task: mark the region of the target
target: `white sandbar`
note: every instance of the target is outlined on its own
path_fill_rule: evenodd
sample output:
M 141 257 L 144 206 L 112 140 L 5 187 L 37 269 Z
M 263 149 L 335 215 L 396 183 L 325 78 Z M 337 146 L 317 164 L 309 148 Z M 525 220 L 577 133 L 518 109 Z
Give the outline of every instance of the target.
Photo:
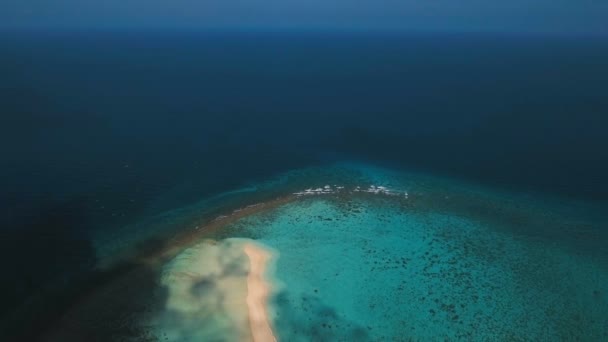
M 264 277 L 267 264 L 271 257 L 269 252 L 251 243 L 247 243 L 244 247 L 244 252 L 248 256 L 250 263 L 250 267 L 247 279 L 247 302 L 251 332 L 254 342 L 258 342 L 277 341 L 270 326 L 267 311 L 267 302 L 271 288 Z

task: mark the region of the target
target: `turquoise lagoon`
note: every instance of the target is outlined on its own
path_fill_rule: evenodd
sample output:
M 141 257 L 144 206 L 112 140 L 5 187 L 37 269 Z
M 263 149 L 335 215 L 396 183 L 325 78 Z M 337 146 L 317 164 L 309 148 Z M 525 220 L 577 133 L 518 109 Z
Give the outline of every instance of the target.
M 107 255 L 154 236 L 168 238 L 179 231 L 201 231 L 200 241 L 213 239 L 214 244 L 190 246 L 162 264 L 155 285 L 160 292 L 167 284 L 160 280 L 167 269 L 178 264 L 185 269 L 204 266 L 193 255 L 208 255 L 200 251 L 236 238 L 253 240 L 273 251 L 274 259 L 266 277 L 273 285 L 267 308 L 275 336 L 283 341 L 608 341 L 608 218 L 604 205 L 491 189 L 452 179 L 394 171 L 362 164 L 337 164 L 332 166 L 292 171 L 279 177 L 163 214 L 110 236 L 99 236 L 98 254 Z M 211 306 L 197 307 L 197 315 L 189 315 L 187 324 L 179 323 L 186 317 L 170 310 L 162 296 L 143 299 L 157 302 L 131 322 L 146 339 L 167 341 L 230 340 L 245 338 L 230 329 L 230 314 Z M 184 289 L 197 300 L 217 299 L 230 293 L 218 291 L 220 279 L 205 278 Z M 230 277 L 245 276 L 247 269 L 241 257 L 228 247 L 225 264 L 232 265 Z M 234 219 L 229 218 L 248 206 L 259 205 L 281 196 L 289 200 Z M 227 221 L 220 228 L 206 232 L 209 222 Z M 217 250 L 211 254 L 222 260 Z M 232 288 L 242 292 L 242 284 Z

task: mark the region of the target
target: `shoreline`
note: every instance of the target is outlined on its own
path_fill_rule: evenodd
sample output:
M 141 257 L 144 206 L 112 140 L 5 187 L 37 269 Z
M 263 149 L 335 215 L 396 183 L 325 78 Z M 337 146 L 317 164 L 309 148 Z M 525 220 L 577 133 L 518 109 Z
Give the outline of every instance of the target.
M 259 202 L 235 209 L 231 208 L 224 211 L 225 215 L 188 220 L 188 224 L 180 226 L 180 231 L 167 238 L 161 245 L 154 245 L 154 240 L 146 240 L 142 242 L 150 244 L 151 249 L 131 249 L 121 254 L 105 260 L 110 271 L 116 269 L 122 260 L 131 262 L 128 266 L 136 268 L 133 272 L 130 267 L 124 272 L 110 274 L 101 285 L 85 290 L 84 298 L 78 297 L 75 307 L 67 310 L 79 312 L 77 307 L 82 306 L 82 301 L 89 302 L 99 302 L 107 288 L 112 287 L 115 282 L 120 282 L 127 278 L 137 277 L 143 272 L 148 280 L 147 272 L 153 273 L 168 260 L 173 258 L 186 248 L 197 244 L 206 238 L 212 238 L 226 226 L 247 216 L 274 209 L 304 198 L 319 198 L 316 196 L 333 195 L 329 198 L 347 199 L 362 196 L 373 198 L 381 194 L 383 198 L 393 198 L 402 203 L 420 204 L 421 208 L 416 210 L 430 210 L 427 208 L 429 200 L 438 200 L 435 206 L 449 210 L 460 211 L 461 207 L 451 203 L 451 198 L 435 193 L 423 197 L 414 192 L 395 195 L 391 190 L 380 186 L 364 190 L 355 190 L 341 194 L 328 192 L 325 188 L 311 189 L 285 195 L 263 202 Z M 243 326 L 250 332 L 247 337 L 256 342 L 265 341 L 277 341 L 269 323 L 268 308 L 264 304 L 268 298 L 269 290 L 267 286 L 272 284 L 271 277 L 265 279 L 263 275 L 268 267 L 267 263 L 269 259 L 259 255 L 248 253 L 244 251 L 252 268 L 246 277 L 247 295 L 242 297 L 248 308 Z M 507 206 L 510 211 L 504 212 L 504 208 L 498 214 L 505 216 L 512 212 L 518 213 L 520 209 Z M 253 249 L 260 248 L 263 254 L 266 250 L 263 245 L 259 246 L 252 241 Z
M 157 313 L 156 326 L 160 335 L 168 337 L 168 341 L 178 341 L 185 336 L 194 340 L 232 340 L 258 342 L 276 342 L 269 313 L 272 291 L 278 287 L 272 282 L 273 278 L 267 271 L 273 269 L 276 251 L 251 239 L 239 238 L 231 238 L 220 241 L 207 240 L 187 249 L 162 270 L 160 285 L 168 295 L 162 309 Z
M 271 287 L 268 281 L 265 277 L 266 268 L 269 261 L 273 255 L 268 251 L 248 241 L 243 248 L 244 253 L 249 257 L 250 267 L 247 279 L 247 296 L 246 300 L 248 308 L 248 314 L 251 333 L 254 342 L 276 342 L 277 340 L 272 330 L 268 315 L 268 299 L 270 295 Z
M 53 324 L 42 323 L 38 332 L 28 332 L 34 334 L 35 338 L 45 341 L 79 341 L 69 336 L 72 330 L 97 331 L 94 326 L 82 327 L 78 317 L 86 317 L 100 307 L 114 306 L 114 303 L 108 305 L 108 293 L 122 293 L 122 289 L 117 291 L 117 287 L 126 282 L 134 281 L 140 283 L 141 274 L 159 276 L 163 265 L 184 250 L 196 245 L 209 238 L 227 225 L 244 217 L 279 207 L 295 200 L 298 196 L 286 195 L 264 202 L 233 210 L 224 216 L 196 221 L 191 224 L 198 224 L 200 229 L 183 230 L 171 237 L 167 237 L 163 245 L 157 245 L 157 237 L 152 237 L 138 243 L 135 250 L 132 246 L 123 249 L 108 259 L 101 260 L 95 271 L 85 280 L 85 288 L 81 291 L 71 292 L 79 287 L 80 283 L 66 289 L 58 290 L 55 296 L 62 297 L 65 301 L 65 309 L 60 312 L 55 312 L 52 318 L 47 320 Z M 46 302 L 45 298 L 39 298 L 35 302 L 5 319 L 13 326 L 20 326 L 31 323 L 30 312 L 36 312 L 45 307 Z M 27 330 L 9 331 L 3 331 L 5 327 L 0 325 L 0 336 L 18 336 L 27 335 Z M 149 279 L 149 283 L 154 283 L 154 279 Z M 123 307 L 119 303 L 116 307 Z
M 104 260 L 100 260 L 98 268 L 102 270 L 110 270 L 124 262 L 128 262 L 142 265 L 153 266 L 157 266 L 177 255 L 184 249 L 192 246 L 207 238 L 213 238 L 212 235 L 220 231 L 223 227 L 240 219 L 255 214 L 273 209 L 297 200 L 299 196 L 291 195 L 286 195 L 264 202 L 260 202 L 235 209 L 228 213 L 216 217 L 212 219 L 207 218 L 201 221 L 198 219 L 194 220 L 188 225 L 198 227 L 194 229 L 181 229 L 178 233 L 173 236 L 153 236 L 144 241 L 140 241 L 136 246 L 143 247 L 148 247 L 146 243 L 150 242 L 150 249 L 142 248 L 138 250 L 134 250 L 133 246 L 126 247 L 119 251 L 113 256 Z M 162 239 L 166 243 L 161 246 L 155 246 L 158 239 Z

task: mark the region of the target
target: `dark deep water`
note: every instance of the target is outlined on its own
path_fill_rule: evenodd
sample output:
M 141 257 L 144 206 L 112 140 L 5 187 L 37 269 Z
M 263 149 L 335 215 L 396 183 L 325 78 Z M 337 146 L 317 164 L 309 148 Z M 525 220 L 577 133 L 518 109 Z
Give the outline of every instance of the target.
M 88 237 L 89 231 L 122 224 L 295 168 L 341 160 L 358 160 L 468 179 L 498 188 L 600 203 L 608 201 L 608 85 L 608 42 L 599 38 L 567 38 L 496 35 L 265 33 L 104 32 L 4 33 L 0 37 L 0 124 L 1 142 L 0 193 L 2 260 L 11 260 L 17 252 L 28 251 L 18 262 L 3 265 L 13 281 L 3 281 L 1 317 L 16 308 L 50 279 L 62 284 L 72 282 L 96 263 Z

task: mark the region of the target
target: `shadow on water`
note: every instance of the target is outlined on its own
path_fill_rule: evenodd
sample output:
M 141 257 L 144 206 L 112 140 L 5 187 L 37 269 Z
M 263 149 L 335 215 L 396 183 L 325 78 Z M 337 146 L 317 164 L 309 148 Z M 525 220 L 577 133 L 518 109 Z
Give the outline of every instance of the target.
M 165 290 L 157 286 L 158 273 L 155 269 L 144 266 L 127 263 L 120 266 L 109 272 L 103 272 L 93 275 L 80 290 L 76 298 L 72 297 L 72 306 L 50 327 L 38 338 L 42 341 L 67 341 L 157 341 L 141 322 L 164 307 L 167 295 Z
M 367 329 L 353 322 L 344 319 L 333 308 L 326 305 L 318 297 L 305 295 L 300 298 L 301 303 L 291 303 L 286 292 L 282 291 L 275 296 L 273 300 L 277 308 L 277 313 L 274 324 L 276 331 L 281 338 L 286 341 L 296 341 L 304 339 L 315 341 L 369 341 L 371 338 L 368 333 Z
M 113 341 L 124 337 L 145 335 L 132 320 L 150 310 L 151 303 L 163 303 L 163 293 L 156 287 L 157 271 L 149 267 L 127 262 L 106 271 L 96 269 L 96 256 L 85 229 L 87 222 L 82 209 L 83 201 L 75 200 L 50 204 L 39 210 L 37 215 L 20 224 L 12 225 L 0 232 L 0 257 L 5 260 L 4 267 L 5 280 L 0 283 L 0 300 L 3 304 L 0 309 L 0 341 Z M 136 254 L 145 256 L 163 248 L 163 242 L 152 240 L 140 245 Z
M 13 315 L 32 316 L 27 319 L 39 320 L 36 318 L 45 315 L 38 310 L 49 311 L 58 303 L 49 302 L 45 305 L 49 309 L 32 309 L 43 297 L 59 291 L 74 282 L 78 282 L 80 278 L 91 270 L 95 263 L 95 255 L 91 244 L 83 230 L 85 222 L 79 201 L 48 204 L 25 222 L 11 226 L 1 232 L 0 249 L 0 256 L 4 261 L 4 272 L 8 279 L 1 283 L 0 296 L 3 304 L 0 313 L 3 320 Z

